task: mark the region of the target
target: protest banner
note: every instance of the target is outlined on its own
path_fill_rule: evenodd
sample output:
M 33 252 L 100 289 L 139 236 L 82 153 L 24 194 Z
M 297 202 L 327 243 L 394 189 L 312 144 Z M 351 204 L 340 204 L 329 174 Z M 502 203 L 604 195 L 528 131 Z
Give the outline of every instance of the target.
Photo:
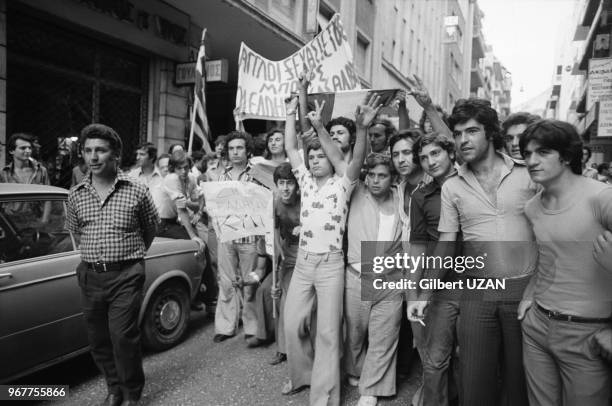
M 365 89 L 363 90 L 357 90 L 333 93 L 314 93 L 308 95 L 308 102 L 309 110 L 314 110 L 315 106 L 315 99 L 320 104 L 325 100 L 325 104 L 321 114 L 323 124 L 327 123 L 333 118 L 342 116 L 354 120 L 355 116 L 356 107 L 361 104 L 366 102 L 373 92 L 380 96 L 380 102 L 383 106 L 376 117 L 383 118 L 388 118 L 398 129 L 398 116 L 396 103 L 399 99 L 404 97 L 403 92 L 398 89 L 393 89 L 377 90 Z
M 353 65 L 352 53 L 338 14 L 336 14 L 322 32 L 294 54 L 280 61 L 271 61 L 258 54 L 242 42 L 239 57 L 239 72 L 235 116 L 238 121 L 250 118 L 281 121 L 286 120 L 284 99 L 297 90 L 299 72 L 303 71 L 305 66 L 315 73 L 308 91 L 315 92 L 333 92 L 361 89 L 359 77 Z
M 264 187 L 251 182 L 231 181 L 222 181 L 220 182 L 203 182 L 201 186 L 205 196 L 207 212 L 220 242 L 226 242 L 253 235 L 273 235 L 273 193 Z

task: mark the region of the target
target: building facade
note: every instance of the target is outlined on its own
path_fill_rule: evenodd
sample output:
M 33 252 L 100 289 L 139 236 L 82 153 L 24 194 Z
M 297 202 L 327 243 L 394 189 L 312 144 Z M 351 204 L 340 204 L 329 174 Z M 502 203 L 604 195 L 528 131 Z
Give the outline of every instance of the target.
M 316 34 L 307 32 L 306 23 L 312 19 L 312 0 L 121 0 L 109 2 L 102 0 L 0 0 L 0 143 L 3 147 L 12 133 L 27 132 L 38 137 L 40 148 L 36 157 L 49 167 L 55 185 L 68 186 L 66 175 L 75 163 L 76 138 L 84 125 L 100 121 L 116 129 L 124 141 L 124 166 L 133 163 L 135 146 L 144 141 L 154 142 L 161 154 L 173 143 L 184 143 L 189 131 L 193 86 L 178 84 L 176 76 L 176 66 L 193 60 L 199 46 L 202 28 L 207 28 L 206 44 L 207 60 L 226 60 L 227 79 L 207 83 L 207 112 L 213 138 L 233 129 L 240 43 L 244 41 L 252 49 L 271 60 L 280 60 L 297 51 Z M 469 69 L 475 37 L 473 23 L 477 7 L 475 0 L 319 0 L 316 19 L 322 27 L 335 13 L 339 13 L 353 52 L 355 67 L 365 88 L 408 88 L 410 74 L 415 73 L 423 79 L 435 102 L 448 111 L 457 99 L 469 96 L 471 70 Z M 244 127 L 253 134 L 263 132 L 274 123 L 247 119 Z M 417 123 L 422 111 L 413 99 L 408 106 L 412 122 Z M 6 162 L 8 155 L 5 147 L 0 156 L 1 166 Z
M 612 115 L 610 102 L 606 103 L 605 100 L 612 100 L 612 48 L 609 43 L 612 36 L 612 0 L 588 0 L 581 4 L 578 15 L 575 39 L 581 41 L 575 72 L 583 77 L 583 84 L 576 107 L 577 119 L 577 125 L 582 134 L 584 140 L 590 145 L 597 157 L 601 155 L 601 161 L 612 161 Z M 607 129 L 602 127 L 607 123 Z

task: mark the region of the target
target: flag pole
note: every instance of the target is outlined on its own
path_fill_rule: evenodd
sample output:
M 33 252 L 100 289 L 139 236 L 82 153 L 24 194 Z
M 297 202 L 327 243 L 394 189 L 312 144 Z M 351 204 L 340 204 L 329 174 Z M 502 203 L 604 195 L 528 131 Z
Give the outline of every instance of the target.
M 190 124 L 190 133 L 188 147 L 188 155 L 191 155 L 192 151 L 193 144 L 194 130 L 195 120 L 196 108 L 197 98 L 194 98 L 194 100 L 191 117 Z

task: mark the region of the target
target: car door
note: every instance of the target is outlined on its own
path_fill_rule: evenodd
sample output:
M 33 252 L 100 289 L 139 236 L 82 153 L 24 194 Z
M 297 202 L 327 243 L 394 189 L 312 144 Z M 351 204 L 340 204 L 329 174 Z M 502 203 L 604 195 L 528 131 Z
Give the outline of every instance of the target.
M 73 238 L 65 228 L 65 195 L 29 196 L 4 200 L 0 195 L 0 361 L 0 383 L 45 366 L 84 350 L 88 346 L 85 326 L 80 306 L 80 292 L 74 271 L 81 258 Z

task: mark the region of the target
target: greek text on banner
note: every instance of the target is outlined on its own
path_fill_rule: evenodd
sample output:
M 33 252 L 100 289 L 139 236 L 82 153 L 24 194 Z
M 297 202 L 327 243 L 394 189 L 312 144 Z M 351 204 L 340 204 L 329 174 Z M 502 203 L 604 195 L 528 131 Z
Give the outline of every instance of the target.
M 305 65 L 315 73 L 308 91 L 315 93 L 361 89 L 359 77 L 353 65 L 352 53 L 338 14 L 336 14 L 322 32 L 302 48 L 292 55 L 280 61 L 271 61 L 258 54 L 242 42 L 239 57 L 239 73 L 235 115 L 237 119 L 242 120 L 250 118 L 272 120 L 286 120 L 284 100 L 292 92 L 297 92 L 298 75 Z
M 201 185 L 205 196 L 207 212 L 220 242 L 225 242 L 253 235 L 264 235 L 273 233 L 273 199 L 271 191 L 263 187 L 250 182 L 232 181 L 223 181 L 221 182 L 206 182 Z

